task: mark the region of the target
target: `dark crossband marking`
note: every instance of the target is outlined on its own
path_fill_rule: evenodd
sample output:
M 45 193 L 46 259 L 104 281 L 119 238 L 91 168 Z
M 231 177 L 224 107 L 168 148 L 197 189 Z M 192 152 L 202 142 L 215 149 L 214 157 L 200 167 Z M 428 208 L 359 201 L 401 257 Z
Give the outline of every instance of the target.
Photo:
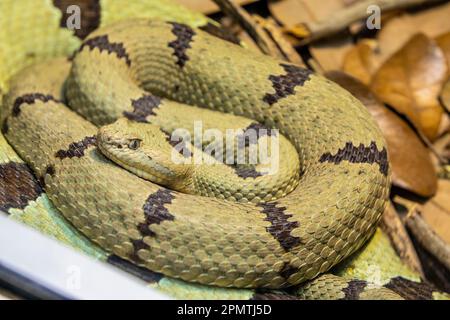
M 91 51 L 95 48 L 97 48 L 101 51 L 99 52 L 106 51 L 110 54 L 114 52 L 119 59 L 124 59 L 129 67 L 131 65 L 131 61 L 124 47 L 123 43 L 118 43 L 110 42 L 107 35 L 103 35 L 101 36 L 97 36 L 87 40 L 80 46 L 79 52 L 81 52 L 85 47 L 89 47 Z
M 13 162 L 0 164 L 0 210 L 7 212 L 11 208 L 22 209 L 26 207 L 29 202 L 36 200 L 43 191 L 26 164 Z
M 257 122 L 253 122 L 247 127 L 243 130 L 242 134 L 237 136 L 237 148 L 240 150 L 250 146 L 250 144 L 258 144 L 258 139 L 264 136 L 272 136 L 273 133 L 272 130 Z M 236 174 L 240 177 L 245 179 L 250 177 L 255 178 L 265 175 L 255 170 L 254 166 L 252 167 L 240 165 L 228 165 L 234 169 Z M 257 139 L 252 139 L 253 136 Z
M 154 109 L 159 107 L 161 100 L 160 98 L 152 95 L 145 95 L 138 99 L 132 101 L 133 112 L 125 111 L 124 110 L 123 115 L 127 118 L 134 121 L 139 122 L 147 123 L 147 117 L 151 115 L 155 115 Z
M 96 137 L 94 136 L 88 136 L 77 142 L 74 142 L 69 145 L 67 150 L 62 149 L 56 152 L 55 156 L 60 159 L 71 158 L 75 157 L 80 158 L 84 156 L 84 151 L 91 146 L 95 146 L 96 144 Z
M 298 272 L 298 268 L 294 267 L 288 263 L 285 263 L 283 267 L 280 271 L 279 273 L 283 278 L 287 279 L 292 275 Z
M 306 81 L 310 79 L 310 76 L 313 72 L 307 69 L 293 65 L 285 64 L 279 64 L 286 72 L 286 74 L 278 76 L 274 75 L 270 75 L 269 79 L 272 83 L 272 85 L 275 90 L 274 94 L 270 93 L 266 93 L 264 97 L 263 96 L 263 101 L 271 105 L 275 104 L 277 102 L 281 99 L 295 93 L 295 86 L 302 86 Z
M 125 271 L 128 273 L 133 275 L 139 278 L 148 283 L 157 283 L 163 276 L 162 274 L 154 272 L 142 267 L 137 266 L 134 264 L 115 255 L 110 255 L 107 259 L 108 263 Z
M 13 105 L 12 114 L 15 118 L 16 117 L 20 114 L 21 109 L 20 109 L 22 104 L 26 103 L 27 104 L 32 104 L 36 101 L 48 102 L 49 101 L 59 102 L 59 101 L 49 94 L 35 93 L 31 93 L 29 94 L 25 94 L 16 98 Z
M 276 202 L 272 202 L 259 205 L 263 208 L 262 212 L 267 216 L 264 220 L 270 222 L 272 226 L 266 227 L 266 231 L 270 233 L 280 244 L 283 248 L 287 251 L 296 246 L 301 242 L 300 238 L 291 235 L 292 230 L 299 226 L 298 221 L 293 221 L 291 222 L 287 220 L 293 215 L 285 213 L 286 207 L 277 207 L 278 203 Z
M 247 147 L 252 143 L 257 143 L 258 139 L 264 136 L 272 136 L 272 130 L 259 123 L 254 122 L 256 123 L 251 123 L 248 127 L 244 129 L 242 134 L 238 136 L 238 147 L 241 148 L 244 146 Z M 253 132 L 256 133 L 256 141 L 255 141 L 249 138 L 251 137 Z
M 416 282 L 400 277 L 395 277 L 390 280 L 390 282 L 383 286 L 395 292 L 405 299 L 408 300 L 433 300 L 433 292 L 438 290 L 429 284 Z
M 366 148 L 362 143 L 358 147 L 354 146 L 352 142 L 347 142 L 344 148 L 338 150 L 338 152 L 333 156 L 329 151 L 321 156 L 319 162 L 328 162 L 338 164 L 342 161 L 346 160 L 352 163 L 366 163 L 371 164 L 376 163 L 379 165 L 379 169 L 382 174 L 386 176 L 387 175 L 389 166 L 386 147 L 379 151 L 375 143 L 373 140 L 370 145 Z
M 243 165 L 228 165 L 232 168 L 233 168 L 236 174 L 237 175 L 242 178 L 255 178 L 265 175 L 255 170 L 255 168 L 242 166 Z
M 209 22 L 206 25 L 199 27 L 199 29 L 212 35 L 223 40 L 236 44 L 240 44 L 240 42 L 239 38 L 234 35 L 231 31 L 225 28 L 217 26 Z
M 178 38 L 167 45 L 175 50 L 173 55 L 177 58 L 176 64 L 183 68 L 189 59 L 186 53 L 189 48 L 191 48 L 190 44 L 195 34 L 194 30 L 190 27 L 186 25 L 173 22 L 169 22 L 172 26 L 172 33 Z
M 171 190 L 165 189 L 160 189 L 155 193 L 150 195 L 147 199 L 143 207 L 145 218 L 146 216 L 145 224 L 147 228 L 145 229 L 148 230 L 145 235 L 154 235 L 152 231 L 147 227 L 153 224 L 160 224 L 161 222 L 169 220 L 170 221 L 174 220 L 174 217 L 165 207 L 166 204 L 170 204 L 174 198 Z
M 345 295 L 343 299 L 341 300 L 359 300 L 360 295 L 364 290 L 367 285 L 367 282 L 362 280 L 351 280 L 346 288 L 342 289 Z
M 145 221 L 138 224 L 137 228 L 142 236 L 142 239 L 132 240 L 132 243 L 134 248 L 134 252 L 131 258 L 136 261 L 141 261 L 138 255 L 138 251 L 142 249 L 148 249 L 149 247 L 144 241 L 144 237 L 148 236 L 152 237 L 156 236 L 154 232 L 150 230 L 149 226 L 153 224 L 159 224 L 164 221 L 173 221 L 175 217 L 165 208 L 165 204 L 170 204 L 174 198 L 171 190 L 165 189 L 159 189 L 156 193 L 150 194 L 143 206 Z
M 77 1 L 76 4 L 80 7 L 80 12 L 81 28 L 76 28 L 73 30 L 75 35 L 80 39 L 84 39 L 85 37 L 99 26 L 100 22 L 101 9 L 99 0 L 92 0 L 88 1 Z M 54 6 L 60 10 L 61 14 L 60 27 L 64 28 L 68 28 L 70 22 L 75 12 L 73 11 L 67 11 L 67 8 L 75 3 L 71 0 L 53 0 Z
M 1 133 L 5 135 L 5 133 L 6 135 L 9 129 L 8 122 L 8 117 L 5 117 L 4 121 L 3 121 L 1 129 Z

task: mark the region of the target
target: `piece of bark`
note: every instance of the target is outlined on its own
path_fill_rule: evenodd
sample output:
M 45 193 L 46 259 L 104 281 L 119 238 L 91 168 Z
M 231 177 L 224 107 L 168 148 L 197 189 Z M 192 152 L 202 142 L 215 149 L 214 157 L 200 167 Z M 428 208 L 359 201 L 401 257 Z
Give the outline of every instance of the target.
M 430 227 L 423 219 L 420 215 L 419 206 L 418 206 L 411 210 L 405 219 L 405 224 L 412 234 L 413 233 L 418 242 L 432 254 L 450 271 L 450 245 L 441 239 Z
M 390 201 L 383 215 L 381 221 L 380 226 L 384 232 L 388 235 L 394 248 L 401 259 L 401 260 L 413 270 L 420 274 L 422 278 L 425 278 L 419 258 L 412 242 L 401 220 Z
M 450 293 L 450 271 L 438 260 L 421 245 L 413 235 L 411 235 L 411 239 L 415 247 L 422 265 L 425 275 L 426 281 L 430 281 L 432 283 L 440 290 L 444 292 Z

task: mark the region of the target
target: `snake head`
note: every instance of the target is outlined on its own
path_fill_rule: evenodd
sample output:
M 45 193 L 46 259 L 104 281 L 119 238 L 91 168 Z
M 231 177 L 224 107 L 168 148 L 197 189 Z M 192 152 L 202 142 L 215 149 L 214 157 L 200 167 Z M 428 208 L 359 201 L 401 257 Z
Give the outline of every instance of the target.
M 173 154 L 172 147 L 167 140 L 166 136 L 158 126 L 148 123 L 142 123 L 133 121 L 122 117 L 112 124 L 101 127 L 98 132 L 97 137 L 97 143 L 100 150 L 104 155 L 114 162 L 135 174 L 143 178 L 167 187 L 175 188 L 182 181 L 186 181 L 189 169 L 187 165 L 176 163 L 172 158 Z

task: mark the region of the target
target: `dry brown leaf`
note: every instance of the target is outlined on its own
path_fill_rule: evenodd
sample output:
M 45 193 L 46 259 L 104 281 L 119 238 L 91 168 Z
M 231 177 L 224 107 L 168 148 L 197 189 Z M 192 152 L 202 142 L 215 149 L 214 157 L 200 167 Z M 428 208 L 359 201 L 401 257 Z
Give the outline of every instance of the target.
M 449 76 L 450 74 L 450 32 L 448 32 L 436 38 L 436 40 L 438 44 L 442 50 L 446 58 L 446 62 L 447 61 Z
M 425 10 L 421 10 L 411 14 L 403 14 L 388 20 L 382 27 L 377 36 L 380 52 L 377 56 L 378 60 L 377 62 L 379 66 L 393 54 L 401 48 L 417 33 L 423 33 L 431 38 L 435 38 L 443 33 L 450 32 L 450 3 L 448 3 Z
M 373 73 L 376 71 L 374 67 L 373 59 L 374 51 L 377 46 L 375 40 L 366 39 L 361 41 L 354 47 L 349 50 L 346 55 L 344 59 L 342 70 L 347 73 L 356 78 L 365 84 L 369 85 L 371 81 Z
M 435 41 L 422 34 L 417 34 L 400 50 L 384 63 L 374 76 L 372 81 L 371 88 L 381 100 L 390 105 L 400 113 L 404 115 L 414 124 L 417 129 L 422 131 L 428 139 L 433 141 L 436 137 L 439 127 L 443 110 L 438 100 L 443 84 L 446 79 L 447 69 L 445 58 L 441 50 Z
M 211 0 L 174 0 L 177 2 L 195 11 L 200 12 L 206 14 L 211 14 L 219 11 L 219 7 Z M 233 0 L 236 4 L 243 5 L 251 3 L 258 1 L 259 0 Z
M 392 171 L 392 176 L 393 184 L 397 186 L 415 193 L 420 196 L 427 197 L 431 196 L 436 192 L 437 180 L 436 173 L 428 151 L 412 129 L 399 117 L 393 112 L 383 105 L 364 84 L 342 72 L 331 72 L 326 74 L 328 78 L 336 82 L 346 89 L 362 102 L 377 122 L 380 127 L 387 142 L 390 163 Z
M 440 96 L 440 100 L 443 106 L 447 111 L 448 112 L 450 112 L 450 80 L 449 78 L 444 86 Z
M 330 17 L 335 11 L 340 9 L 345 6 L 344 2 L 340 0 L 285 0 L 281 1 L 270 1 L 268 5 L 271 13 L 283 26 L 290 28 L 302 23 L 315 22 Z
M 422 208 L 422 216 L 424 219 L 445 242 L 450 243 L 450 180 L 439 179 L 438 184 L 438 191 L 435 196 L 424 204 Z
M 324 71 L 336 70 L 338 68 L 343 65 L 344 58 L 347 53 L 353 46 L 353 42 L 351 36 L 347 35 L 336 35 L 331 39 L 323 40 L 316 42 L 309 47 L 312 56 L 320 65 Z

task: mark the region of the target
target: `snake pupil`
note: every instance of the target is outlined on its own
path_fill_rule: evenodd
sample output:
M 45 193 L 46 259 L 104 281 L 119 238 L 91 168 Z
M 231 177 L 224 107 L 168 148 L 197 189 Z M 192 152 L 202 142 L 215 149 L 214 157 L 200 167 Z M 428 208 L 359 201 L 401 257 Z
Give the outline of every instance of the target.
M 142 142 L 138 139 L 134 139 L 130 141 L 128 147 L 133 150 L 135 150 L 139 148 L 140 146 L 140 142 Z

